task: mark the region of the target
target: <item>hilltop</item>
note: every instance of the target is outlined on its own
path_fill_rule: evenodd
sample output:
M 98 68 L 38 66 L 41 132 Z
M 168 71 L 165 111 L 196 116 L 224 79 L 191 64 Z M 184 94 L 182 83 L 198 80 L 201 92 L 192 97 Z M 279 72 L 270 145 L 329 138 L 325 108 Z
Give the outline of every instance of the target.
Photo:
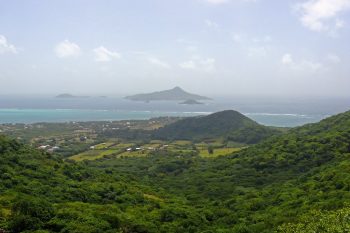
M 124 97 L 127 99 L 135 101 L 146 101 L 144 102 L 153 101 L 183 101 L 191 99 L 194 100 L 209 100 L 211 99 L 207 97 L 189 93 L 185 91 L 179 87 L 175 87 L 175 88 L 168 90 L 161 91 L 150 93 L 144 94 L 140 94 Z
M 176 139 L 203 140 L 201 139 L 220 137 L 225 137 L 230 140 L 238 142 L 251 144 L 252 143 L 256 143 L 263 139 L 276 134 L 279 134 L 280 132 L 272 128 L 261 125 L 240 113 L 233 110 L 227 110 L 208 115 L 206 116 L 190 117 L 182 119 L 176 122 L 165 126 L 155 131 L 153 135 L 154 138 L 173 140 Z

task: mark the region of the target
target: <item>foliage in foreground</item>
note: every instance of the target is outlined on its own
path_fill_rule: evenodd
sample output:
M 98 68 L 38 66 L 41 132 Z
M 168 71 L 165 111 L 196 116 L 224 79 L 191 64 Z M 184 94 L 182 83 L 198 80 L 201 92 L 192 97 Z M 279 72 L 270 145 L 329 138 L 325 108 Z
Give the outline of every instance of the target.
M 0 137 L 0 228 L 13 232 L 184 232 L 333 232 L 346 232 L 348 228 L 349 208 L 344 208 L 350 196 L 350 111 L 330 118 L 317 124 L 313 124 L 291 130 L 288 134 L 270 139 L 262 143 L 226 157 L 207 159 L 198 156 L 178 153 L 155 153 L 145 158 L 102 159 L 98 161 L 66 162 L 57 157 L 43 153 L 4 137 Z

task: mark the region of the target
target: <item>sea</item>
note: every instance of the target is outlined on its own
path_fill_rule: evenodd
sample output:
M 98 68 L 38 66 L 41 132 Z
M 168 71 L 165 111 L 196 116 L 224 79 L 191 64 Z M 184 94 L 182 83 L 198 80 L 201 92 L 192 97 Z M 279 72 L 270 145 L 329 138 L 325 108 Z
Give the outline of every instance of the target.
M 216 97 L 199 105 L 183 105 L 178 102 L 159 101 L 155 102 L 138 102 L 127 100 L 121 97 L 98 97 L 76 98 L 56 98 L 53 96 L 0 95 L 0 124 L 9 124 L 22 123 L 27 124 L 43 122 L 100 121 L 131 120 L 141 120 L 167 116 L 179 116 L 184 117 L 193 116 L 206 115 L 219 111 L 232 109 L 240 112 L 259 123 L 267 126 L 288 127 L 300 126 L 309 123 L 314 123 L 335 114 L 350 110 L 350 98 L 294 98 L 228 97 Z

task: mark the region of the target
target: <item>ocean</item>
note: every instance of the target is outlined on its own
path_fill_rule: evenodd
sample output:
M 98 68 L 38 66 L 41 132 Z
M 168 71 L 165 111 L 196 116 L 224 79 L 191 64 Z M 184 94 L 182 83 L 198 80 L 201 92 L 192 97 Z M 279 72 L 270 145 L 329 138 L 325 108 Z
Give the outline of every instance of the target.
M 177 102 L 172 102 L 162 101 L 146 103 L 129 101 L 119 97 L 95 97 L 66 99 L 47 96 L 0 96 L 0 123 L 22 123 L 53 122 L 84 121 L 102 121 L 125 120 L 138 120 L 164 116 L 191 116 L 204 115 L 223 110 L 231 109 L 239 111 L 259 123 L 270 126 L 289 127 L 299 126 L 304 124 L 317 122 L 331 115 L 346 111 L 350 109 L 350 99 L 335 98 L 303 99 L 262 98 L 224 97 L 218 97 L 211 101 L 207 101 L 202 105 L 182 105 Z

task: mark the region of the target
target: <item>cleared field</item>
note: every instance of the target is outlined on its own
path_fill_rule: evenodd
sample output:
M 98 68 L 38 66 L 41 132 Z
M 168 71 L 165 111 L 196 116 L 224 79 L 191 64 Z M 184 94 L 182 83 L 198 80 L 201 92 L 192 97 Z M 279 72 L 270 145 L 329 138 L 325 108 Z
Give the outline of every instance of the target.
M 105 149 L 110 147 L 116 144 L 116 142 L 104 142 L 106 143 L 101 143 L 97 145 L 95 145 L 95 149 L 98 150 Z
M 145 150 L 140 150 L 138 151 L 132 151 L 128 152 L 128 151 L 122 153 L 118 155 L 119 159 L 121 157 L 143 157 L 148 155 L 149 153 L 149 151 Z
M 209 154 L 208 150 L 206 149 L 201 149 L 199 155 L 202 157 L 207 157 L 207 158 L 220 156 L 224 155 L 228 155 L 233 153 L 236 152 L 240 151 L 243 148 L 218 148 L 213 150 L 213 154 Z
M 197 151 L 190 149 L 168 149 L 168 151 L 177 153 L 182 154 L 189 154 L 194 153 Z
M 183 140 L 179 140 L 175 141 L 169 144 L 173 145 L 186 146 L 193 144 L 192 143 L 191 141 Z
M 76 161 L 91 160 L 95 160 L 101 158 L 106 155 L 111 155 L 120 153 L 120 150 L 118 149 L 110 149 L 106 150 L 92 150 L 86 151 L 82 153 L 70 157 L 68 158 Z
M 161 146 L 163 145 L 161 144 L 153 143 L 155 144 L 149 143 L 151 144 L 146 144 L 142 145 L 142 148 L 148 149 L 151 148 L 156 149 L 160 147 Z
M 120 143 L 115 145 L 114 145 L 109 148 L 112 149 L 125 149 L 131 147 L 132 147 L 136 144 L 132 143 Z

